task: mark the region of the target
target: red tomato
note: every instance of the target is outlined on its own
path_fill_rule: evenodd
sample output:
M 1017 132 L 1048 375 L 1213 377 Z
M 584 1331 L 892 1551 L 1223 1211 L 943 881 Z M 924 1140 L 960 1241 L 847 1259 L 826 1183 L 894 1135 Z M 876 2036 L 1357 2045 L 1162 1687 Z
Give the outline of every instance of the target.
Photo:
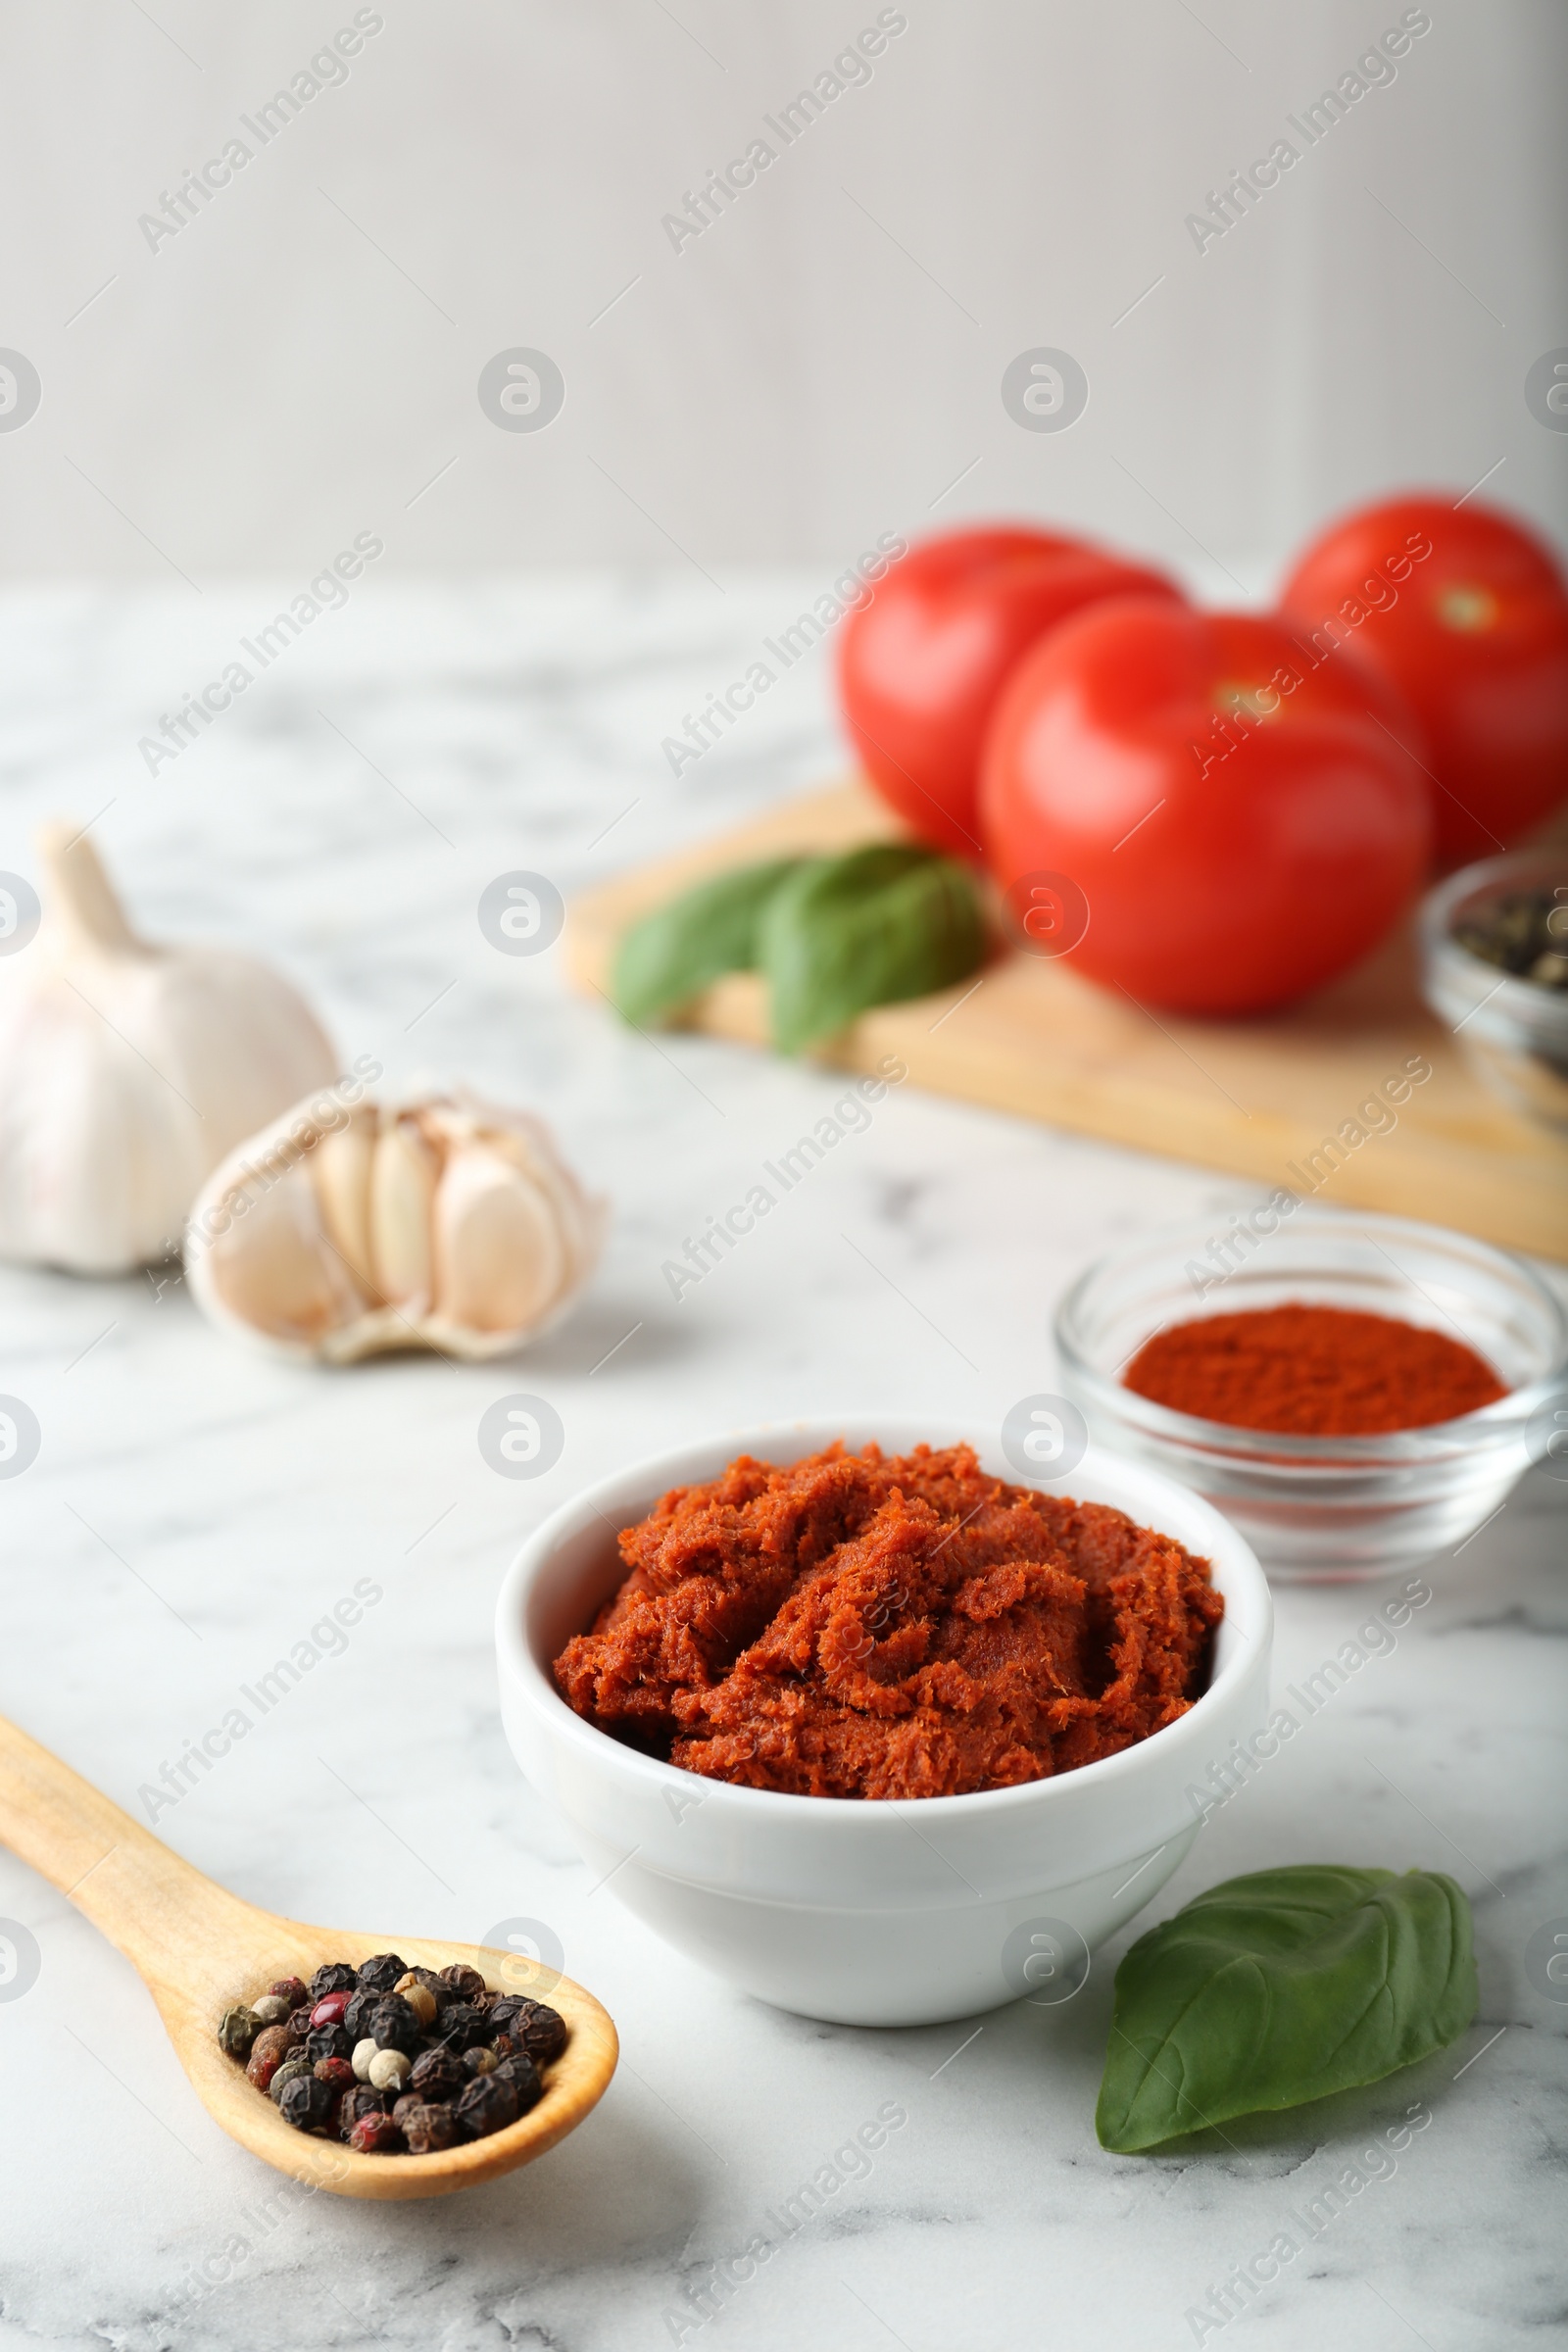
M 848 727 L 868 776 L 882 796 L 922 837 L 954 855 L 976 858 L 982 854 L 976 798 L 985 729 L 1004 682 L 1026 648 L 1068 615 L 1108 595 L 1180 593 L 1163 576 L 1073 540 L 1019 527 L 960 531 L 928 540 L 912 549 L 846 618 L 839 639 L 840 690 Z
M 1103 605 L 1066 623 L 1020 663 L 1003 697 L 987 744 L 980 804 L 990 864 L 1018 913 L 1031 877 L 1053 876 L 1051 904 L 1087 901 L 1087 928 L 1073 950 L 1076 968 L 1147 1004 L 1204 1014 L 1237 1014 L 1279 1004 L 1330 979 L 1380 941 L 1419 887 L 1430 853 L 1430 814 L 1423 771 L 1393 737 L 1420 744 L 1414 719 L 1397 698 L 1346 655 L 1311 670 L 1278 619 L 1208 612 L 1141 598 Z M 1052 952 L 1032 920 L 1030 944 Z
M 1281 609 L 1320 655 L 1337 636 L 1397 687 L 1422 722 L 1433 778 L 1438 857 L 1455 864 L 1513 846 L 1568 793 L 1568 586 L 1546 546 L 1525 527 L 1492 508 L 1454 505 L 1447 496 L 1420 496 L 1364 509 L 1338 523 L 1307 549 L 1285 587 Z

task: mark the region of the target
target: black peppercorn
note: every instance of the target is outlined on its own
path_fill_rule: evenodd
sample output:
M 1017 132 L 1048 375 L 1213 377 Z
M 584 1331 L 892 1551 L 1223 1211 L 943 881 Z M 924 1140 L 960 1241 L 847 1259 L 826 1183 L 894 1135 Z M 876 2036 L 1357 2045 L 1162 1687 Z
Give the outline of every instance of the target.
M 285 2029 L 292 2042 L 303 2045 L 311 2030 L 312 2003 L 308 2001 L 291 2012 Z
M 567 2038 L 567 2028 L 560 2013 L 543 2003 L 535 2003 L 520 2034 L 522 2044 L 537 2065 L 547 2063 L 556 2057 L 564 2047 Z
M 369 2015 L 368 2034 L 379 2049 L 395 2049 L 412 2057 L 421 2046 L 422 2030 L 416 2013 L 402 1996 L 388 1993 L 377 1999 Z
M 452 1986 L 436 1972 L 420 1965 L 409 1972 L 431 1992 L 436 2001 L 438 2014 L 444 2006 L 457 1997 Z
M 453 2001 L 436 2022 L 441 2041 L 457 2054 L 475 2043 L 489 2038 L 488 2023 L 478 2010 L 466 2001 Z
M 317 1969 L 310 1982 L 309 1991 L 312 2005 L 333 1992 L 354 1990 L 358 1981 L 358 1973 L 352 1965 L 341 1962 L 324 1964 Z
M 427 2103 L 414 2107 L 408 2113 L 402 2126 L 410 2152 L 416 2154 L 440 2151 L 452 2147 L 459 2134 L 453 2108 L 446 2103 Z
M 487 1989 L 483 1978 L 477 1971 L 464 1964 L 455 1963 L 440 1971 L 441 1979 L 462 1998 L 469 2002 Z
M 519 2052 L 500 2063 L 491 2079 L 502 2079 L 510 2083 L 516 2096 L 518 2115 L 527 2113 L 544 2094 L 544 2086 L 533 2061 L 525 2053 Z
M 427 2102 L 445 2102 L 456 2097 L 466 2079 L 457 2055 L 443 2046 L 439 2045 L 425 2051 L 415 2060 L 410 2080 L 412 2088 Z
M 461 2137 L 474 2139 L 491 2134 L 515 2121 L 519 2110 L 516 2088 L 498 2069 L 471 2082 L 460 2094 L 453 2111 Z
M 338 2104 L 339 2094 L 328 2084 L 307 2072 L 297 2076 L 286 2084 L 279 2105 L 284 2120 L 300 2131 L 318 2131 L 327 2124 Z
M 406 1963 L 396 1954 L 389 1953 L 372 1956 L 361 1964 L 358 1973 L 358 1986 L 379 1994 L 389 1993 L 406 1971 Z
M 323 2059 L 351 2059 L 354 2046 L 353 2039 L 343 2024 L 339 2023 L 312 2029 L 306 2038 L 303 2051 L 313 2065 Z
M 505 1996 L 489 2014 L 492 2029 L 508 2035 L 514 2044 L 525 2049 L 536 2064 L 549 2063 L 565 2044 L 567 2031 L 564 2020 L 557 2011 L 538 2001 Z
M 353 2042 L 369 2035 L 369 2018 L 377 2000 L 384 1996 L 367 1987 L 362 1987 L 351 1995 L 341 2022 L 349 2034 Z

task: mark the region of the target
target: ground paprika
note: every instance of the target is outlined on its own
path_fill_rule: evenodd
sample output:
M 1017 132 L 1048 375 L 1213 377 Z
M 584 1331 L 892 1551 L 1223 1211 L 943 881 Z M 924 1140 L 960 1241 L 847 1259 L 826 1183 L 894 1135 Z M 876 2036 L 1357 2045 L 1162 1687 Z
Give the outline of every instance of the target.
M 1157 1333 L 1141 1348 L 1123 1377 L 1128 1388 L 1175 1410 L 1235 1426 L 1292 1434 L 1372 1435 L 1441 1423 L 1488 1405 L 1508 1393 L 1490 1365 L 1468 1346 L 1441 1332 L 1358 1310 L 1296 1302 L 1192 1320 Z

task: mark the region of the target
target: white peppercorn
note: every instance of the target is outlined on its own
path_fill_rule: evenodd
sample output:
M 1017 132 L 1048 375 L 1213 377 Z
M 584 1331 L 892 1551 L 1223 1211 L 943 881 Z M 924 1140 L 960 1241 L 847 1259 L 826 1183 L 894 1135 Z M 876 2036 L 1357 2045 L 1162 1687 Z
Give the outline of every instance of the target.
M 351 2061 L 355 2077 L 360 2082 L 369 2081 L 371 2063 L 377 2054 L 377 2046 L 372 2037 L 367 2036 L 357 2042 L 352 2052 Z
M 373 2054 L 368 2063 L 368 2080 L 374 2088 L 382 2090 L 400 2089 L 412 2071 L 412 2060 L 403 2052 L 392 2048 L 376 2049 L 372 2043 Z
M 291 2013 L 291 2004 L 284 1998 L 270 1992 L 261 1996 L 250 2005 L 253 2014 L 264 2025 L 269 2026 L 285 2023 Z

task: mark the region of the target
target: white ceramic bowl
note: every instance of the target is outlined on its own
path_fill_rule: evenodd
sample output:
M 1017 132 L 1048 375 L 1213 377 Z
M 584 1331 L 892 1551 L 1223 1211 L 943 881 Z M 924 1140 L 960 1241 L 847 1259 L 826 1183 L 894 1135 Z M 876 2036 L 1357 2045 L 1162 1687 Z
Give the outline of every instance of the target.
M 786 1464 L 842 1438 L 853 1450 L 874 1440 L 890 1454 L 969 1441 L 989 1473 L 1010 1479 L 992 1431 L 895 1417 L 845 1417 L 744 1428 L 715 1435 L 623 1469 L 559 1508 L 524 1544 L 499 1593 L 496 1630 L 503 1721 L 512 1749 L 531 1781 L 559 1803 L 605 1887 L 675 1947 L 767 2002 L 811 2017 L 857 2025 L 906 2026 L 968 2016 L 1028 1994 L 1040 1999 L 1152 1898 L 1190 1850 L 1201 1817 L 1191 1790 L 1266 1722 L 1272 1611 L 1267 1583 L 1249 1544 L 1211 1505 L 1162 1474 L 1093 1449 L 1061 1485 L 1077 1499 L 1112 1504 L 1208 1559 L 1225 1603 L 1209 1688 L 1183 1718 L 1131 1748 L 1058 1777 L 996 1791 L 892 1803 L 806 1797 L 717 1783 L 640 1754 L 578 1717 L 556 1690 L 550 1664 L 625 1574 L 612 1533 L 641 1517 L 667 1488 L 712 1479 L 741 1452 Z

